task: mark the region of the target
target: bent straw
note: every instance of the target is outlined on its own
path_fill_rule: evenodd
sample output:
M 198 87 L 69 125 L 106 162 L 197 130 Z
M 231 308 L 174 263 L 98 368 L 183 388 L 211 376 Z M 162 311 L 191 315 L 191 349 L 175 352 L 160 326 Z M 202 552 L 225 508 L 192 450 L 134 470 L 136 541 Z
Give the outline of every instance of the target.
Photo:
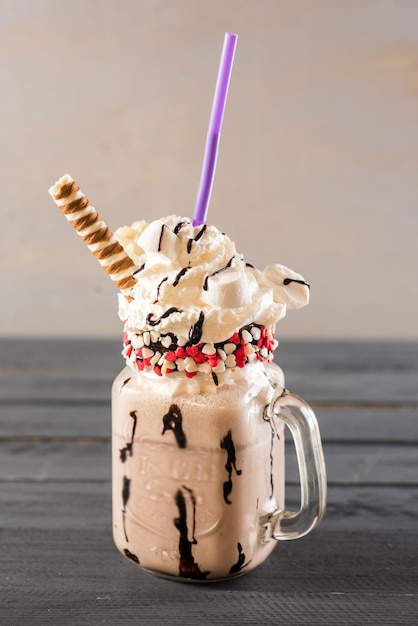
M 117 240 L 70 175 L 66 174 L 59 179 L 48 191 L 67 219 L 122 293 L 127 299 L 131 300 L 130 291 L 136 282 L 132 275 L 138 269 Z
M 226 33 L 224 39 L 223 47 L 215 91 L 207 136 L 200 181 L 196 202 L 193 220 L 193 225 L 197 226 L 205 223 L 208 208 L 213 185 L 221 130 L 231 74 L 237 40 L 238 36 L 236 34 Z

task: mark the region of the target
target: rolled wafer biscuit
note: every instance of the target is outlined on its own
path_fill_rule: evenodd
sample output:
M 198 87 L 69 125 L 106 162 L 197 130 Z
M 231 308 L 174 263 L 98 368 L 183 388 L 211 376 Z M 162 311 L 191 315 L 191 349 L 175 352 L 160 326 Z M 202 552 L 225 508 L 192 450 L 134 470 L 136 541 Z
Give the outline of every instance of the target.
M 92 206 L 77 184 L 70 175 L 66 174 L 59 179 L 49 190 L 50 195 L 98 261 L 127 299 L 131 300 L 130 291 L 136 282 L 132 275 L 138 269 L 97 212 Z

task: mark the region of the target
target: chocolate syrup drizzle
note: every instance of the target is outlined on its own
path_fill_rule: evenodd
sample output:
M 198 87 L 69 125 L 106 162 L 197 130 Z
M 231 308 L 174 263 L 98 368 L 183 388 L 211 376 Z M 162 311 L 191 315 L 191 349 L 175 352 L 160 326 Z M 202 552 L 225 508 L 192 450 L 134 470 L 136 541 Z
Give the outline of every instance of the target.
M 131 438 L 129 442 L 125 446 L 119 450 L 120 454 L 120 460 L 125 464 L 127 457 L 127 455 L 132 456 L 133 452 L 133 446 L 135 433 L 137 422 L 137 416 L 136 411 L 131 411 L 130 416 L 133 421 L 132 425 Z
M 203 235 L 207 227 L 206 223 L 202 228 L 197 234 L 194 238 L 189 238 L 188 242 L 187 243 L 187 253 L 190 254 L 192 248 L 193 242 L 197 242 Z
M 234 260 L 235 256 L 235 254 L 228 262 L 225 266 L 217 270 L 211 274 L 206 276 L 203 283 L 203 290 L 207 291 L 208 289 L 208 279 L 213 276 L 218 274 L 230 268 L 233 260 Z
M 137 556 L 129 551 L 126 547 L 124 550 L 124 552 L 125 556 L 129 559 L 133 561 L 135 563 L 139 565 L 140 563 L 140 562 Z
M 183 311 L 179 309 L 176 307 L 171 307 L 165 311 L 161 316 L 155 319 L 153 319 L 153 317 L 152 313 L 148 314 L 146 318 L 146 323 L 150 326 L 156 326 L 161 323 L 161 320 L 168 317 L 172 314 L 176 312 L 182 313 Z
M 163 224 L 161 228 L 161 229 L 158 246 L 158 251 L 160 252 L 161 250 L 163 237 L 164 233 L 165 225 Z
M 246 562 L 245 564 L 245 554 L 243 553 L 243 549 L 242 546 L 238 541 L 237 545 L 238 551 L 238 559 L 236 563 L 230 568 L 229 573 L 231 575 L 239 573 L 242 569 L 248 565 L 251 561 Z
M 138 273 L 142 271 L 145 267 L 145 263 L 143 263 L 143 265 L 136 270 L 136 271 L 131 275 L 135 278 Z
M 157 303 L 159 299 L 160 289 L 163 283 L 167 281 L 168 279 L 168 277 L 166 277 L 162 279 L 157 288 L 157 295 L 155 301 L 152 303 L 155 304 Z
M 189 267 L 185 267 L 181 269 L 176 276 L 174 282 L 171 284 L 175 287 L 177 286 L 180 280 L 186 273 L 189 269 L 192 269 Z
M 125 521 L 126 511 L 126 505 L 129 499 L 130 495 L 130 484 L 132 480 L 123 475 L 122 497 L 122 501 L 123 505 L 122 512 L 123 528 L 126 542 L 129 542 L 126 531 Z
M 164 435 L 166 431 L 170 430 L 173 431 L 178 447 L 182 449 L 186 448 L 187 444 L 187 439 L 182 427 L 182 415 L 178 405 L 172 404 L 169 409 L 168 413 L 163 416 L 163 429 L 162 434 Z
M 185 225 L 189 222 L 182 221 L 178 223 L 173 230 L 173 232 L 177 235 L 178 233 L 184 225 Z
M 304 285 L 309 289 L 310 289 L 310 285 L 307 281 L 289 278 L 285 278 L 282 283 L 286 286 L 293 282 L 303 285 Z
M 175 501 L 178 511 L 178 517 L 173 520 L 174 526 L 178 530 L 180 535 L 179 542 L 179 551 L 180 555 L 179 564 L 179 573 L 180 577 L 196 579 L 205 579 L 210 573 L 209 571 L 205 572 L 201 571 L 192 554 L 192 545 L 198 543 L 194 537 L 195 519 L 193 521 L 193 532 L 192 541 L 189 540 L 188 533 L 186 501 L 182 489 L 178 489 L 175 495 Z M 195 518 L 195 501 L 192 490 L 183 486 L 192 498 L 193 510 L 193 517 Z
M 205 316 L 203 311 L 201 311 L 199 317 L 197 321 L 191 328 L 189 334 L 189 340 L 194 346 L 200 342 L 202 336 L 202 332 Z
M 232 474 L 233 468 L 238 476 L 241 475 L 242 471 L 237 469 L 236 464 L 236 456 L 235 447 L 232 438 L 232 433 L 230 429 L 226 436 L 222 439 L 219 446 L 227 452 L 227 461 L 225 465 L 225 468 L 228 473 L 228 480 L 223 483 L 223 495 L 224 499 L 227 504 L 231 504 L 231 502 L 228 498 L 231 492 L 233 487 L 232 480 Z

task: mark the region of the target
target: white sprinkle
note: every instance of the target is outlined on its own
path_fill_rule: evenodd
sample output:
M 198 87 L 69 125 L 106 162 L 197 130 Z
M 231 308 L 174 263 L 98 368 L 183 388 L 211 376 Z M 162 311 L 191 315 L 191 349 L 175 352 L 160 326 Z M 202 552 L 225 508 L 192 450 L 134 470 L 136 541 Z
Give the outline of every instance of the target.
M 220 360 L 218 364 L 211 370 L 216 373 L 221 373 L 225 371 L 225 365 L 224 361 Z
M 136 335 L 132 337 L 131 342 L 132 346 L 137 349 L 138 348 L 142 348 L 144 345 L 144 343 L 142 335 Z
M 158 365 L 162 366 L 166 361 L 165 360 L 165 356 L 167 355 L 163 354 L 159 360 Z M 169 361 L 166 363 L 170 363 Z
M 161 353 L 157 351 L 151 359 L 150 362 L 153 365 L 157 364 L 161 357 Z
M 251 342 L 253 340 L 253 336 L 252 335 L 248 330 L 244 329 L 243 331 L 242 329 L 241 335 L 242 339 L 247 342 Z
M 231 368 L 236 366 L 236 362 L 235 355 L 231 354 L 229 355 L 228 355 L 225 361 L 225 363 L 226 367 L 230 367 Z
M 178 371 L 184 371 L 185 367 L 185 360 L 180 358 L 176 360 L 175 363 Z
M 160 336 L 158 332 L 156 331 L 150 331 L 150 336 L 151 342 L 152 342 L 156 343 L 160 338 Z
M 150 343 L 150 333 L 149 331 L 145 331 L 143 334 L 144 345 L 145 344 L 147 347 Z
M 246 346 L 245 344 L 244 353 L 247 356 L 253 355 L 255 352 L 254 348 L 249 342 Z
M 198 366 L 192 357 L 189 356 L 185 358 L 185 370 L 188 372 L 194 372 L 198 371 Z
M 262 348 L 261 346 L 260 353 L 262 357 L 267 357 L 268 355 L 268 350 L 264 345 Z
M 226 355 L 225 351 L 218 347 L 217 352 L 220 358 L 224 361 L 225 361 L 227 357 L 227 353 Z
M 145 346 L 142 350 L 142 355 L 144 359 L 152 357 L 154 354 L 154 352 L 150 349 L 146 347 Z
M 202 373 L 210 373 L 212 369 L 209 363 L 207 362 L 205 362 L 200 364 L 198 370 Z
M 171 336 L 167 335 L 162 337 L 161 336 L 160 342 L 161 340 L 161 344 L 166 348 L 169 348 L 172 342 L 172 340 Z
M 224 349 L 223 347 L 224 352 L 228 355 L 233 353 L 236 349 L 236 344 L 232 343 L 228 343 L 224 344 Z
M 250 331 L 252 336 L 255 340 L 259 340 L 261 336 L 261 331 L 259 327 L 253 326 Z
M 257 359 L 255 352 L 254 352 L 251 354 L 247 355 L 248 361 L 250 363 L 252 363 L 258 360 Z
M 211 355 L 216 353 L 216 350 L 213 344 L 209 343 L 206 343 L 202 348 L 202 353 L 207 355 Z

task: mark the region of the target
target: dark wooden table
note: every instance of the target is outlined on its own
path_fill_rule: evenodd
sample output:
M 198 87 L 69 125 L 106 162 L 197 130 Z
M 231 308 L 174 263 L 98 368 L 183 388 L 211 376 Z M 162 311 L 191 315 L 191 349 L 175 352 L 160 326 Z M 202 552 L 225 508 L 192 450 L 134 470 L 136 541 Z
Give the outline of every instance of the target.
M 307 537 L 291 542 L 280 542 L 270 559 L 252 573 L 229 582 L 191 585 L 166 581 L 145 573 L 119 555 L 111 538 L 110 431 L 110 384 L 122 365 L 119 341 L 1 340 L 0 345 L 0 555 L 1 559 L 0 618 L 1 626 L 42 625 L 147 624 L 212 625 L 265 624 L 308 625 L 418 624 L 418 343 L 282 342 L 277 354 L 286 372 L 288 387 L 308 400 L 316 411 L 321 429 L 328 472 L 328 511 L 321 525 Z M 289 447 L 287 503 L 297 502 L 298 492 L 292 451 Z

